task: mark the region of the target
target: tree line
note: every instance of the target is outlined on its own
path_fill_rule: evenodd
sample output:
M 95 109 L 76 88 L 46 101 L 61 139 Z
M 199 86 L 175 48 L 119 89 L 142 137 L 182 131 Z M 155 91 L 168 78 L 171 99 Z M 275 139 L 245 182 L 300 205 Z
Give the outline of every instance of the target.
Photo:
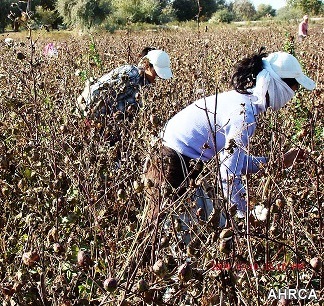
M 234 0 L 230 1 L 222 0 L 36 0 L 18 1 L 0 0 L 1 5 L 0 18 L 0 31 L 4 31 L 11 24 L 14 30 L 19 30 L 20 25 L 24 24 L 24 18 L 26 13 L 36 24 L 48 27 L 57 28 L 59 24 L 72 28 L 76 27 L 81 28 L 91 28 L 95 26 L 102 26 L 109 30 L 120 28 L 130 23 L 165 24 L 171 22 L 178 22 L 194 20 L 201 21 L 226 22 L 256 20 L 266 17 L 274 16 L 278 13 L 269 5 L 261 4 L 256 9 L 250 0 Z M 323 13 L 323 2 L 320 0 L 287 0 L 287 7 L 302 14 L 319 15 Z

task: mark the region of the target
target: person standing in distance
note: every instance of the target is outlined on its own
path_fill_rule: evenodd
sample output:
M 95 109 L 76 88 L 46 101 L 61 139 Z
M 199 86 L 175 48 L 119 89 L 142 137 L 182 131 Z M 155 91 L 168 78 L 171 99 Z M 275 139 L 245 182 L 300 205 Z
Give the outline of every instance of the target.
M 308 15 L 304 15 L 303 18 L 303 20 L 299 23 L 298 32 L 298 37 L 299 41 L 303 41 L 308 35 Z

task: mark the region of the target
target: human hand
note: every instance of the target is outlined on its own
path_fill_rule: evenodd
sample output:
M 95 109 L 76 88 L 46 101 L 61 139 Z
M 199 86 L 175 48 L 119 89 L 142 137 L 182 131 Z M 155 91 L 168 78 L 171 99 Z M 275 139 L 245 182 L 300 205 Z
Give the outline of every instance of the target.
M 304 150 L 296 148 L 292 148 L 284 154 L 283 158 L 283 162 L 284 168 L 288 168 L 292 166 L 295 161 L 299 159 L 305 160 L 306 156 L 306 154 Z

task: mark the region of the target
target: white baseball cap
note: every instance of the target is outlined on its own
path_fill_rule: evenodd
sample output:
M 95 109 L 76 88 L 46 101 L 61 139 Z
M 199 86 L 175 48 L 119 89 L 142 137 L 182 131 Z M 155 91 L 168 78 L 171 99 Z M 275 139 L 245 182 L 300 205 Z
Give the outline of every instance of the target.
M 172 76 L 172 72 L 170 66 L 170 60 L 169 55 L 165 52 L 161 50 L 151 50 L 153 51 L 149 51 L 147 55 L 145 56 L 153 66 L 154 69 L 159 77 L 163 79 L 170 79 Z
M 265 58 L 270 64 L 275 73 L 277 73 L 280 78 L 295 78 L 299 84 L 306 88 L 307 90 L 311 90 L 315 89 L 316 85 L 314 81 L 308 77 L 303 73 L 302 68 L 297 59 L 292 55 L 288 53 L 284 52 L 275 52 L 270 54 Z

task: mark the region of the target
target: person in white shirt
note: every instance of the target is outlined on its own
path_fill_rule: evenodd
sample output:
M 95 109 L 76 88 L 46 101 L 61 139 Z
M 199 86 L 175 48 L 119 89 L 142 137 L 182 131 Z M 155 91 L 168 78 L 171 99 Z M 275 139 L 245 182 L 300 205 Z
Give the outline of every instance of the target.
M 257 116 L 270 108 L 275 111 L 285 106 L 294 95 L 300 85 L 311 91 L 316 87 L 314 82 L 304 74 L 298 61 L 293 55 L 283 52 L 276 52 L 266 55 L 261 49 L 259 53 L 243 59 L 237 63 L 231 82 L 234 88 L 233 90 L 206 97 L 192 103 L 172 117 L 166 124 L 161 134 L 163 145 L 161 154 L 163 155 L 162 161 L 152 161 L 147 170 L 146 177 L 156 185 L 166 184 L 178 191 L 178 196 L 184 193 L 190 179 L 195 179 L 200 171 L 196 164 L 206 162 L 218 155 L 222 188 L 224 194 L 236 208 L 238 217 L 244 217 L 247 210 L 246 192 L 242 182 L 242 175 L 258 172 L 260 165 L 267 163 L 267 158 L 249 155 L 249 142 L 254 133 L 257 126 Z M 291 166 L 293 162 L 299 155 L 299 150 L 294 149 L 285 154 L 283 164 L 287 167 Z

